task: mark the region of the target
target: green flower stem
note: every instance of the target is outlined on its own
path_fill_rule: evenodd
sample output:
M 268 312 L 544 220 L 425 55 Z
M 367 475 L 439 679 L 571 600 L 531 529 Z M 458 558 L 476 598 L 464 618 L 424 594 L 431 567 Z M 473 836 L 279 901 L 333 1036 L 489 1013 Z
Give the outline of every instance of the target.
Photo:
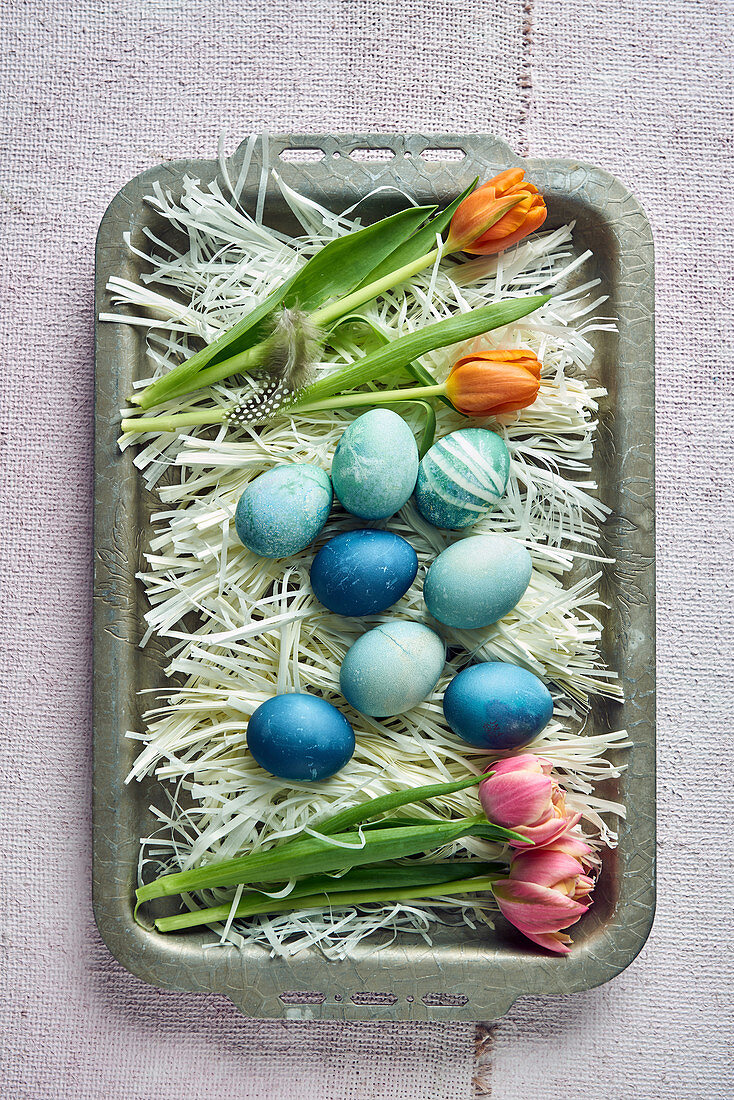
M 212 366 L 200 369 L 190 381 L 186 381 L 171 389 L 167 389 L 164 395 L 152 400 L 148 398 L 145 406 L 141 401 L 141 407 L 150 407 L 163 401 L 173 400 L 200 389 L 217 383 L 234 374 L 243 373 L 261 366 L 271 347 L 271 341 L 268 339 L 242 352 Z
M 205 410 L 179 414 L 161 415 L 153 417 L 136 417 L 122 420 L 121 427 L 123 433 L 168 432 L 175 432 L 184 427 L 224 423 L 227 418 L 227 411 L 210 408 Z
M 433 264 L 439 256 L 443 257 L 446 252 L 445 245 L 441 249 L 437 247 L 410 263 L 376 281 L 365 286 L 340 299 L 333 302 L 311 314 L 311 321 L 316 325 L 325 326 L 374 299 L 388 290 L 400 285 Z
M 321 909 L 332 907 L 344 908 L 354 905 L 365 905 L 377 903 L 388 904 L 403 901 L 434 898 L 449 899 L 454 896 L 490 891 L 494 882 L 503 875 L 499 874 L 458 880 L 437 885 L 433 884 L 399 888 L 325 892 L 293 898 L 247 900 L 239 903 L 235 911 L 235 917 L 245 917 L 260 914 L 277 914 L 296 910 Z M 157 919 L 155 923 L 158 931 L 165 932 L 226 920 L 231 913 L 231 903 L 206 909 Z
M 266 359 L 270 350 L 270 340 L 265 340 L 223 361 L 201 369 L 192 377 L 171 388 L 165 387 L 165 375 L 158 390 L 151 387 L 136 401 L 143 409 L 164 400 L 172 400 L 194 391 L 217 383 L 233 375 L 260 367 Z M 326 327 L 385 291 L 404 282 L 433 263 L 443 250 L 436 248 L 413 262 L 350 294 L 333 302 L 310 315 L 311 322 L 318 327 Z
M 310 321 L 318 327 L 325 327 L 389 289 L 400 284 L 434 263 L 440 253 L 437 248 L 395 272 L 346 296 L 311 314 Z M 262 365 L 270 349 L 270 343 L 266 340 L 224 361 L 202 369 L 191 380 L 165 392 L 165 400 L 175 399 L 195 390 L 215 384 L 234 374 L 242 373 Z
M 408 387 L 393 390 L 350 393 L 311 402 L 295 402 L 281 409 L 283 414 L 298 413 L 306 413 L 368 405 L 377 406 L 398 402 L 421 400 L 428 398 L 446 396 L 446 383 L 429 386 Z
M 426 398 L 445 396 L 446 389 L 444 383 L 431 386 L 422 386 L 393 390 L 360 392 L 331 397 L 319 401 L 289 404 L 278 411 L 278 415 L 289 415 L 363 406 L 378 407 L 390 403 L 417 401 L 425 403 Z M 227 410 L 210 409 L 185 413 L 123 419 L 121 425 L 122 433 L 174 432 L 186 427 L 224 423 L 227 419 Z M 435 422 L 432 429 L 435 434 Z
M 432 888 L 436 890 L 445 883 L 491 875 L 506 876 L 507 862 L 489 862 L 457 860 L 449 862 L 428 864 L 414 861 L 408 864 L 388 861 L 353 869 L 339 876 L 324 874 L 299 878 L 288 895 L 284 899 L 269 897 L 264 889 L 249 888 L 239 900 L 237 916 L 254 915 L 263 904 L 268 912 L 282 900 L 287 903 L 316 894 L 334 895 L 369 890 L 400 890 L 411 887 Z M 170 928 L 190 927 L 198 924 L 227 919 L 232 908 L 232 900 L 217 906 L 206 907 L 191 913 L 182 913 L 170 918 L 158 918 L 171 921 Z M 170 930 L 165 924 L 162 930 Z
M 515 839 L 525 839 L 518 834 L 487 822 L 486 815 L 450 820 L 437 820 L 401 827 L 376 828 L 362 833 L 353 830 L 323 837 L 308 837 L 291 841 L 270 851 L 250 853 L 246 855 L 163 876 L 138 888 L 136 892 L 137 906 L 154 898 L 173 895 L 211 887 L 245 885 L 256 883 L 287 881 L 291 878 L 342 870 L 419 854 L 440 848 L 466 836 L 475 835 L 502 843 Z

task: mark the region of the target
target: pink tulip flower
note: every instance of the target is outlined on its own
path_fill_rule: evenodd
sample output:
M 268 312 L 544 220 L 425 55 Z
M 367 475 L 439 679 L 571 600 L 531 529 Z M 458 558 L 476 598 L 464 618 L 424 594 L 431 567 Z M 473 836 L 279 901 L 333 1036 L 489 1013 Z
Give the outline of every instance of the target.
M 521 933 L 538 945 L 559 954 L 569 954 L 571 940 L 563 931 L 578 921 L 589 908 L 594 882 L 586 873 L 586 858 L 592 849 L 576 837 L 562 837 L 555 843 L 543 848 L 519 851 L 512 858 L 509 877 L 494 883 L 493 891 L 501 912 Z
M 490 821 L 519 833 L 526 838 L 526 843 L 510 841 L 512 847 L 523 849 L 553 843 L 577 824 L 582 814 L 566 813 L 565 793 L 550 776 L 551 763 L 528 752 L 491 764 L 492 775 L 479 785 L 479 796 L 484 812 Z

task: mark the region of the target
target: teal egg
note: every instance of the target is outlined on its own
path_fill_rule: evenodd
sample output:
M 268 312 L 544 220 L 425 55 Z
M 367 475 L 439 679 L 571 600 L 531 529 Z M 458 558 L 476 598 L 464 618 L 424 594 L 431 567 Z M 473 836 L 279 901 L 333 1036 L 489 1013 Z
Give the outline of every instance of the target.
M 505 493 L 509 477 L 510 457 L 507 447 L 502 438 L 494 432 L 479 428 L 459 429 L 438 441 L 431 447 L 420 463 L 414 499 L 419 511 L 428 522 L 440 528 L 461 529 L 471 526 L 495 507 Z
M 413 434 L 405 421 L 392 410 L 374 409 L 356 418 L 345 430 L 338 444 L 333 458 L 331 474 L 336 496 L 347 511 L 363 519 L 375 520 L 389 518 L 406 503 L 414 490 L 418 469 L 418 449 Z
M 429 568 L 424 584 L 424 597 L 427 608 L 434 618 L 451 627 L 461 629 L 479 629 L 495 623 L 515 607 L 527 589 L 532 571 L 532 562 L 529 552 L 518 542 L 499 533 L 463 538 L 452 544 L 437 557 Z
M 357 710 L 372 717 L 388 717 L 407 711 L 428 697 L 434 689 L 445 664 L 445 647 L 441 638 L 426 625 L 406 620 L 393 620 L 369 631 L 356 640 L 346 653 L 340 673 L 340 687 L 345 699 Z
M 238 536 L 246 547 L 260 556 L 271 558 L 281 558 L 297 553 L 309 545 L 326 523 L 332 505 L 332 489 L 328 474 L 318 466 L 306 463 L 294 463 L 269 469 L 248 485 L 238 501 L 235 517 L 235 524 Z

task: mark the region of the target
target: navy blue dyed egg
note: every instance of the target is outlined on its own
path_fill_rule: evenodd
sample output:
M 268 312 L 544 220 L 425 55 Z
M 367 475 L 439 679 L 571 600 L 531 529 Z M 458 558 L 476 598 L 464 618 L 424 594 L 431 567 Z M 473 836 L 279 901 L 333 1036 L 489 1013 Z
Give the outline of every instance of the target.
M 391 532 L 376 530 L 358 530 L 337 535 L 324 545 L 315 556 L 311 569 L 311 584 L 317 599 L 330 610 L 343 616 L 361 616 L 382 612 L 399 600 L 410 587 L 417 573 L 418 561 L 415 550 L 405 539 Z
M 416 506 L 426 520 L 438 528 L 462 529 L 473 525 L 496 506 L 506 491 L 510 468 L 510 456 L 507 446 L 499 435 L 486 429 L 469 428 L 458 430 L 437 441 L 429 450 L 420 463 L 415 493 Z
M 355 747 L 355 739 L 352 727 L 342 713 L 324 699 L 304 693 L 275 695 L 259 706 L 251 716 L 247 730 L 247 742 L 249 750 L 259 765 L 278 778 L 295 781 L 318 781 L 326 779 L 338 772 L 352 757 Z
M 462 538 L 445 549 L 430 566 L 424 584 L 424 599 L 429 612 L 440 622 L 457 629 L 479 629 L 495 623 L 515 607 L 527 589 L 532 573 L 532 561 L 528 551 L 518 542 L 499 533 Z
M 332 488 L 328 474 L 318 466 L 306 463 L 292 463 L 268 470 L 249 484 L 239 499 L 235 516 L 235 526 L 241 542 L 254 553 L 269 558 L 281 558 L 297 553 L 310 544 L 325 524 L 332 505 Z
M 382 519 L 390 517 L 406 503 L 414 489 L 418 471 L 418 449 L 413 433 L 403 418 L 393 411 L 385 409 L 373 409 L 355 419 L 345 430 L 334 453 L 331 474 L 336 496 L 346 510 L 363 519 Z
M 375 717 L 387 717 L 405 712 L 427 698 L 435 688 L 445 663 L 445 647 L 441 638 L 427 626 L 416 622 L 396 619 L 372 629 L 355 641 L 345 655 L 340 674 L 341 691 L 349 703 L 361 713 Z
M 553 705 L 551 694 L 540 679 L 524 668 L 503 662 L 488 662 L 468 667 L 453 678 L 446 690 L 443 702 L 444 714 L 451 729 L 470 744 L 479 748 L 495 751 L 514 750 L 526 745 L 536 737 L 548 723 L 552 715 Z

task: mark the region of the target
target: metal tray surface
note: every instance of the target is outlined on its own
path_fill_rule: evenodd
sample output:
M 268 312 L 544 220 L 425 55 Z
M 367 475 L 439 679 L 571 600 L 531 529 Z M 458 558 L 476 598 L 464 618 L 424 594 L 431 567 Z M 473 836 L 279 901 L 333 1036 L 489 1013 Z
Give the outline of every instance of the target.
M 114 956 L 135 975 L 162 988 L 222 993 L 249 1016 L 266 1017 L 408 1020 L 498 1018 L 522 994 L 574 992 L 600 985 L 624 969 L 642 948 L 652 923 L 655 890 L 654 439 L 653 250 L 649 224 L 637 201 L 621 183 L 599 168 L 566 160 L 527 160 L 523 166 L 547 199 L 549 228 L 575 218 L 575 249 L 593 248 L 595 266 L 620 331 L 598 334 L 594 374 L 610 392 L 602 411 L 595 463 L 601 498 L 614 510 L 604 530 L 605 549 L 617 562 L 604 570 L 602 593 L 610 604 L 604 635 L 604 654 L 623 679 L 625 704 L 596 700 L 591 719 L 596 729 L 627 728 L 635 744 L 623 757 L 629 768 L 607 791 L 624 799 L 628 812 L 616 851 L 606 854 L 592 909 L 573 930 L 574 947 L 569 957 L 550 957 L 535 949 L 499 917 L 496 930 L 438 930 L 432 947 L 408 938 L 389 943 L 368 940 L 344 962 L 329 962 L 314 949 L 289 960 L 270 959 L 259 947 L 202 949 L 207 933 L 156 934 L 135 925 L 132 912 L 139 838 L 150 830 L 149 803 L 156 798 L 156 783 L 123 785 L 138 748 L 124 733 L 140 726 L 139 690 L 163 685 L 163 653 L 154 645 L 139 649 L 145 597 L 135 580 L 153 506 L 132 463 L 132 453 L 117 450 L 118 414 L 134 378 L 143 372 L 144 336 L 135 328 L 97 322 L 96 355 L 94 698 L 94 908 L 99 931 Z M 269 141 L 270 158 L 286 182 L 338 210 L 378 188 L 398 184 L 421 202 L 447 203 L 476 176 L 486 179 L 519 160 L 507 145 L 487 135 L 277 135 Z M 156 179 L 175 192 L 186 173 L 210 182 L 219 172 L 215 161 L 184 161 L 155 166 L 129 182 L 112 201 L 100 225 L 96 256 L 96 312 L 110 308 L 105 283 L 112 273 L 136 280 L 143 264 L 124 247 L 123 232 L 131 232 L 133 244 L 143 245 L 142 226 L 160 229 L 156 214 L 142 202 Z M 365 222 L 401 207 L 400 196 L 388 190 L 374 193 L 361 208 Z M 268 223 L 294 229 L 285 205 L 271 187 L 264 212 Z M 254 210 L 261 165 L 255 154 L 242 199 Z M 244 154 L 244 144 L 231 156 L 230 171 L 235 179 Z

